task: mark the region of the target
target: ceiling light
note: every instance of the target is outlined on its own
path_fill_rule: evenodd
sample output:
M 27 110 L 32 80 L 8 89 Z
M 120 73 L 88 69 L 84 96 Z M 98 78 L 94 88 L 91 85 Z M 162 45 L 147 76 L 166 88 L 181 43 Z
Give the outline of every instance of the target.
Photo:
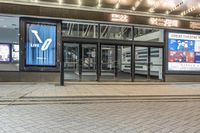
M 115 9 L 118 9 L 120 6 L 120 1 L 122 0 L 118 0 L 118 1 L 115 6 Z
M 63 1 L 61 0 L 57 1 L 59 2 L 59 5 L 61 5 Z
M 115 9 L 118 9 L 119 8 L 119 4 L 118 2 L 115 6 Z
M 135 6 L 136 7 L 138 7 L 140 5 L 140 1 L 136 1 Z
M 134 11 L 137 9 L 133 6 L 132 9 Z
M 81 6 L 82 5 L 82 1 L 80 0 L 78 0 L 78 5 Z
M 150 6 L 154 5 L 155 1 L 156 0 L 147 0 L 147 4 Z
M 102 0 L 98 0 L 98 3 L 97 8 L 100 8 L 102 6 L 101 1 Z
M 154 9 L 155 8 L 151 8 L 150 7 L 149 12 L 153 13 L 154 11 L 155 13 Z

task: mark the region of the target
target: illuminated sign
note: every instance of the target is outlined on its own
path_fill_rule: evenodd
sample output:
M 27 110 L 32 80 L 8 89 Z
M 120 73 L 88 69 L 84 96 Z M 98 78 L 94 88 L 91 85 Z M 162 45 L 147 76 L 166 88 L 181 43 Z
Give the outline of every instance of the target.
M 200 71 L 200 35 L 196 34 L 177 33 L 170 33 L 172 32 L 168 33 L 168 70 L 173 71 Z
M 178 20 L 174 20 L 162 18 L 150 18 L 149 23 L 152 25 L 160 26 L 165 27 L 178 27 L 179 25 L 179 21 Z
M 26 35 L 27 39 L 26 40 L 26 65 L 43 66 L 55 66 L 56 64 L 56 25 L 35 24 L 34 24 L 27 24 L 27 28 Z
M 198 22 L 190 22 L 190 28 L 195 29 L 200 29 L 200 23 Z
M 120 22 L 127 22 L 125 23 L 129 22 L 129 16 L 128 15 L 116 14 L 111 14 L 111 21 Z

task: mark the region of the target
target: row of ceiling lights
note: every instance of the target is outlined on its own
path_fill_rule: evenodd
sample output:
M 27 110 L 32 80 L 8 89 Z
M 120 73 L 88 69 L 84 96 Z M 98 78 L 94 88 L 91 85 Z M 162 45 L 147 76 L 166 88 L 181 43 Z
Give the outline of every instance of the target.
M 154 3 L 152 8 L 148 9 L 150 10 L 148 11 L 152 13 L 156 11 L 154 10 L 159 7 L 161 3 L 161 0 L 156 0 L 158 1 L 152 0 L 147 0 L 149 4 L 150 3 Z M 187 15 L 187 14 L 192 12 L 199 8 L 200 8 L 200 3 L 198 3 L 198 5 L 188 9 L 180 13 L 182 14 L 179 14 L 183 16 Z M 166 13 L 166 14 L 170 14 L 171 13 L 182 6 L 183 5 L 185 0 L 182 0 L 181 2 L 174 6 L 171 10 L 167 10 Z M 144 0 L 137 0 L 134 5 L 133 5 L 131 10 L 134 11 L 137 9 L 142 2 Z M 119 9 L 121 0 L 118 0 L 114 7 L 114 9 Z M 97 3 L 97 8 L 100 8 L 102 5 L 102 0 L 97 0 L 98 4 Z M 78 6 L 81 6 L 82 4 L 82 0 L 77 0 L 78 2 Z M 58 0 L 59 5 L 62 5 L 63 1 L 64 0 Z M 38 0 L 30 0 L 33 2 L 38 2 Z

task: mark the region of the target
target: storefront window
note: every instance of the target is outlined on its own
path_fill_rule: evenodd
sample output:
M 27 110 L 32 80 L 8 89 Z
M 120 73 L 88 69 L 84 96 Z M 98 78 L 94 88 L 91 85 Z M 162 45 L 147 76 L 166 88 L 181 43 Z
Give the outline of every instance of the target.
M 10 17 L 0 16 L 0 71 L 19 71 L 19 36 L 18 38 L 19 32 L 19 18 L 15 17 Z
M 164 42 L 164 30 L 162 29 L 149 28 L 143 27 L 135 27 L 134 30 L 134 40 L 137 41 L 142 41 L 157 42 Z
M 126 40 L 132 40 L 132 27 L 130 26 L 122 26 L 106 25 L 101 25 L 100 28 L 101 30 L 100 37 L 104 39 L 111 39 Z
M 98 36 L 98 27 L 97 29 L 98 25 L 96 24 L 88 23 L 72 22 L 63 22 L 62 27 L 62 36 L 65 37 L 76 37 L 91 38 L 97 38 Z

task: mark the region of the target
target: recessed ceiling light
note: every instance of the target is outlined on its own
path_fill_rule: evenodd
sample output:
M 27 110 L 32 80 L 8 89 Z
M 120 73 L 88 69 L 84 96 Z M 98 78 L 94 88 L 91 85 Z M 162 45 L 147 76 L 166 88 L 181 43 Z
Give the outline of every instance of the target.
M 115 9 L 118 9 L 119 8 L 119 4 L 118 2 L 115 6 Z
M 101 1 L 102 0 L 98 0 L 98 3 L 97 8 L 100 8 L 102 6 Z
M 151 8 L 150 7 L 149 12 L 153 13 L 154 11 L 155 13 L 154 9 L 155 8 Z
M 64 2 L 62 0 L 58 0 L 60 6 L 62 3 Z
M 82 1 L 80 0 L 78 0 L 78 5 L 81 6 L 82 5 Z
M 132 9 L 134 11 L 137 9 L 133 6 Z

